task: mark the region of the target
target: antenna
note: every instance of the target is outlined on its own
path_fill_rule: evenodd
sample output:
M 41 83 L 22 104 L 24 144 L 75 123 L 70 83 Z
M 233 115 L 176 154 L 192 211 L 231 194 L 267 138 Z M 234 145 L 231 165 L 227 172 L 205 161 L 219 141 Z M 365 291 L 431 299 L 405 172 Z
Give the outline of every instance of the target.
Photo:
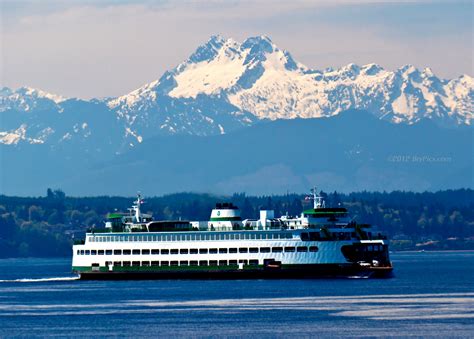
M 314 209 L 325 208 L 325 203 L 322 196 L 318 195 L 316 186 L 315 187 L 311 189 L 312 196 L 311 198 L 313 201 L 313 207 Z
M 141 216 L 140 207 L 143 202 L 140 192 L 137 192 L 137 200 L 135 201 L 135 205 L 132 206 L 132 208 L 135 212 L 135 218 L 137 223 L 140 223 L 141 221 Z

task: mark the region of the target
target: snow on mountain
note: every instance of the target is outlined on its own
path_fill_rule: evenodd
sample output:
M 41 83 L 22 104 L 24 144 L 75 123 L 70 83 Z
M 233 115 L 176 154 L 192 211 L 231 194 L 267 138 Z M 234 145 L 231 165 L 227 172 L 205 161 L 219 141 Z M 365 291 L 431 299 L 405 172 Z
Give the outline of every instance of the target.
M 231 39 L 225 39 L 219 36 L 214 36 L 185 62 L 181 64 L 172 72 L 176 85 L 168 94 L 173 97 L 195 98 L 198 94 L 212 95 L 224 91 L 230 94 L 249 88 L 265 73 L 275 73 L 280 74 L 298 69 L 301 73 L 307 70 L 304 66 L 295 62 L 288 52 L 281 50 L 273 44 L 271 40 L 265 36 L 256 37 L 247 39 L 242 45 Z M 212 50 L 214 53 L 208 52 L 204 54 L 209 58 L 197 58 L 196 55 L 201 55 L 203 50 Z
M 219 87 L 223 83 L 231 83 L 236 76 L 235 71 L 239 69 L 240 57 L 233 55 L 236 51 L 234 47 L 239 47 L 238 43 L 230 39 L 226 40 L 218 36 L 214 36 L 204 45 L 198 48 L 187 61 L 179 65 L 170 72 L 165 72 L 161 78 L 127 94 L 107 101 L 108 107 L 115 112 L 119 118 L 125 120 L 128 130 L 141 138 L 161 134 L 176 134 L 207 135 L 222 134 L 243 127 L 251 125 L 258 120 L 253 114 L 231 104 L 226 96 Z M 189 88 L 198 88 L 197 92 L 186 97 L 169 95 L 177 85 L 176 77 L 183 73 L 184 77 L 178 80 L 188 83 Z M 202 74 L 198 65 L 202 62 L 206 63 L 209 58 L 217 58 L 214 64 L 214 74 Z M 216 84 L 214 88 L 205 88 L 209 83 Z M 189 74 L 182 70 L 188 70 L 192 67 Z
M 95 147 L 93 143 L 107 135 L 107 147 L 118 149 L 131 147 L 155 135 L 183 134 L 204 136 L 222 134 L 251 125 L 260 120 L 329 117 L 351 109 L 365 110 L 382 119 L 397 123 L 413 123 L 428 117 L 442 126 L 471 125 L 474 111 L 474 79 L 467 75 L 451 80 L 440 79 L 428 68 L 420 71 L 410 64 L 393 71 L 386 70 L 377 64 L 359 65 L 350 64 L 338 69 L 313 70 L 294 60 L 289 52 L 278 47 L 266 36 L 250 37 L 242 43 L 214 35 L 186 60 L 175 68 L 164 73 L 159 79 L 118 98 L 96 99 L 89 101 L 65 98 L 35 89 L 24 87 L 14 91 L 8 88 L 0 89 L 0 112 L 1 116 L 0 143 L 6 144 L 31 143 L 55 143 L 78 142 L 84 147 Z
M 204 94 L 208 95 L 217 94 L 222 90 L 235 85 L 244 69 L 245 54 L 241 53 L 239 44 L 231 39 L 225 40 L 219 36 L 211 38 L 206 49 L 202 48 L 192 55 L 186 63 L 179 65 L 174 73 L 174 78 L 178 85 L 168 93 L 173 97 L 189 97 L 196 98 L 198 94 Z
M 0 89 L 0 113 L 10 109 L 14 109 L 24 111 L 29 111 L 35 109 L 49 109 L 53 108 L 57 105 L 66 100 L 64 97 L 46 92 L 41 90 L 28 87 L 22 87 L 14 91 L 6 87 Z
M 36 144 L 44 144 L 52 149 L 58 150 L 72 146 L 75 153 L 84 152 L 112 152 L 122 148 L 127 143 L 129 138 L 123 136 L 124 126 L 104 104 L 96 100 L 86 101 L 75 99 L 64 100 L 60 97 L 47 95 L 40 91 L 23 91 L 27 94 L 22 95 L 22 89 L 15 91 L 3 89 L 2 92 L 8 94 L 6 100 L 4 96 L 0 102 L 2 103 L 0 114 L 0 144 L 11 145 Z M 32 95 L 40 99 L 33 100 Z
M 22 140 L 26 141 L 32 144 L 43 143 L 44 143 L 44 140 L 40 139 L 30 138 L 26 137 L 26 129 L 27 125 L 23 124 L 17 129 L 12 131 L 6 132 L 0 132 L 0 143 L 10 145 L 14 144 L 15 145 L 19 143 Z
M 443 123 L 470 124 L 472 119 L 474 95 L 473 78 L 466 75 L 450 81 L 439 79 L 428 68 L 421 71 L 410 65 L 405 66 L 393 72 L 386 70 L 375 64 L 360 66 L 350 64 L 339 69 L 312 70 L 295 61 L 288 52 L 280 49 L 267 37 L 262 36 L 247 39 L 242 45 L 233 40 L 220 37 L 212 37 L 207 44 L 198 49 L 199 54 L 206 58 L 191 58 L 179 66 L 172 72 L 176 85 L 169 92 L 169 96 L 177 98 L 195 98 L 198 94 L 209 95 L 219 93 L 227 95 L 230 103 L 239 108 L 251 113 L 260 119 L 274 119 L 310 118 L 335 115 L 344 110 L 353 109 L 369 110 L 379 117 L 397 123 L 412 123 L 424 118 L 431 118 Z

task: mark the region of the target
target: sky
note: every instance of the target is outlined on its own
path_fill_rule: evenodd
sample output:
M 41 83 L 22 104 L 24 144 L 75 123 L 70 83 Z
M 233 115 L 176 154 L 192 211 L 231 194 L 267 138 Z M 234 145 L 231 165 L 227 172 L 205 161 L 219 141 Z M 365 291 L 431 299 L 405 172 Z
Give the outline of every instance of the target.
M 363 64 L 376 63 L 392 71 L 408 63 L 420 68 L 430 67 L 435 74 L 443 78 L 453 78 L 464 74 L 473 75 L 474 1 L 373 1 L 369 0 L 279 1 L 154 1 L 140 0 L 132 1 L 48 0 L 26 1 L 0 0 L 0 85 L 14 88 L 29 86 L 67 97 L 91 98 L 123 95 L 160 77 L 164 71 L 171 69 L 189 57 L 195 49 L 216 34 L 242 41 L 251 36 L 268 35 L 279 48 L 288 50 L 296 60 L 311 68 L 340 67 L 350 63 Z

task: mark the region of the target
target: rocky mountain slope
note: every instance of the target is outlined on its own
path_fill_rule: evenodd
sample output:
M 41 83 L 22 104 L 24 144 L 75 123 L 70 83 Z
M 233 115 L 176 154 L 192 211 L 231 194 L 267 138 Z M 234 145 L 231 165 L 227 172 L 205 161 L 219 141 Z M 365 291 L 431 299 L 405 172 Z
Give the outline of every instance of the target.
M 166 135 L 149 138 L 131 149 L 112 157 L 97 157 L 82 150 L 72 153 L 67 149 L 52 149 L 45 144 L 20 144 L 15 147 L 3 146 L 0 153 L 2 164 L 0 179 L 0 193 L 14 195 L 41 195 L 49 187 L 62 189 L 70 195 L 133 195 L 138 190 L 148 195 L 187 191 L 231 194 L 238 191 L 259 195 L 292 192 L 304 192 L 315 184 L 326 190 L 344 192 L 367 190 L 390 191 L 394 190 L 433 191 L 441 189 L 473 187 L 472 176 L 472 128 L 449 129 L 439 127 L 428 119 L 411 125 L 392 123 L 378 119 L 368 112 L 358 111 L 346 111 L 332 117 L 307 119 L 282 119 L 264 122 L 226 134 L 203 137 L 192 135 Z

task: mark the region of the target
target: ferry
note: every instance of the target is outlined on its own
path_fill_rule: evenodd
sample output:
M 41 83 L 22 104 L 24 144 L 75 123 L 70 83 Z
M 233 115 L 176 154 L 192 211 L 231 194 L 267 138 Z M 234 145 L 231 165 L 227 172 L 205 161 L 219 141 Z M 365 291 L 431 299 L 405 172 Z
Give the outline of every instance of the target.
M 174 220 L 156 221 L 150 214 L 141 213 L 142 198 L 139 194 L 129 213 L 110 213 L 103 230 L 89 230 L 83 239 L 73 245 L 72 270 L 83 279 L 233 279 L 347 277 L 389 277 L 392 272 L 387 238 L 373 230 L 370 225 L 355 222 L 345 207 L 326 207 L 323 198 L 313 189 L 307 199 L 313 200 L 313 208 L 303 211 L 300 216 L 293 217 L 286 215 L 275 218 L 273 210 L 260 210 L 260 219 L 242 219 L 240 210 L 231 203 L 218 203 L 212 211 L 209 221 L 194 221 Z

